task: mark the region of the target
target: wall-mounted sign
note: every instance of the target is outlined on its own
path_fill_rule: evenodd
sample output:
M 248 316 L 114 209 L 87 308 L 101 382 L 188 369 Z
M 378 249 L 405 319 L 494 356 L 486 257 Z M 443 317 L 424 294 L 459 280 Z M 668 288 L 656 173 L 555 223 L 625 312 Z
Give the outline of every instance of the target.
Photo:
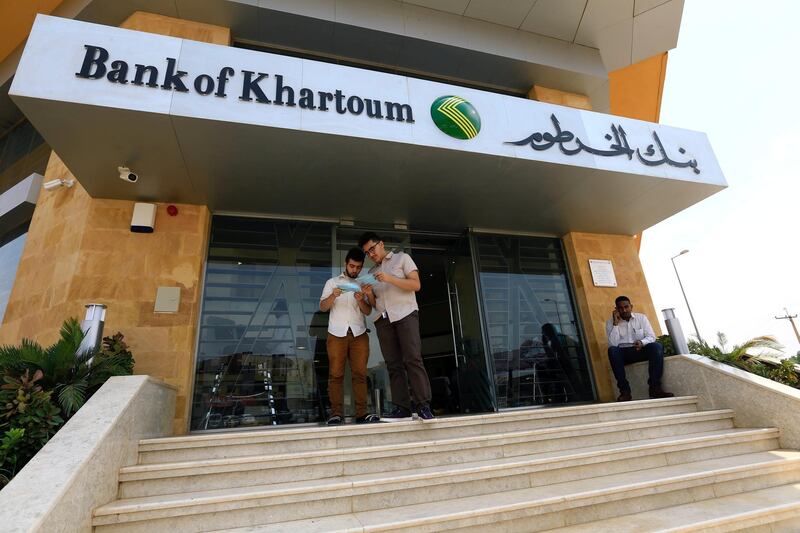
M 469 102 L 459 96 L 443 96 L 436 99 L 431 106 L 431 116 L 434 122 L 441 131 L 454 138 L 464 140 L 471 139 L 478 135 L 481 127 L 481 120 L 477 109 Z
M 176 123 L 185 119 L 242 124 L 268 128 L 408 144 L 434 149 L 447 149 L 508 160 L 497 168 L 513 168 L 512 160 L 541 162 L 660 179 L 677 180 L 719 187 L 727 185 L 705 134 L 637 120 L 564 107 L 507 95 L 371 70 L 276 54 L 205 43 L 38 14 L 28 39 L 9 93 L 24 113 L 55 102 L 131 111 L 171 117 Z M 368 154 L 379 162 L 382 152 L 374 150 Z
M 128 61 L 120 59 L 111 60 L 109 51 L 101 46 L 84 44 L 85 53 L 80 69 L 74 76 L 88 80 L 104 79 L 113 84 L 131 84 L 135 86 L 187 93 L 193 88 L 198 95 L 207 96 L 213 93 L 215 97 L 226 98 L 228 83 L 235 76 L 240 77 L 238 93 L 238 99 L 242 101 L 291 107 L 326 112 L 333 109 L 339 114 L 365 115 L 371 118 L 410 123 L 414 122 L 412 107 L 408 104 L 346 94 L 341 89 L 329 90 L 317 90 L 305 87 L 297 88 L 286 83 L 282 74 L 272 74 L 272 83 L 270 89 L 265 89 L 270 73 L 244 69 L 238 73 L 230 66 L 222 66 L 217 75 L 202 73 L 196 75 L 177 68 L 178 59 L 166 56 L 166 67 L 136 63 L 131 66 Z
M 599 287 L 617 287 L 617 282 L 614 271 L 612 262 L 608 260 L 589 259 L 589 264 L 594 286 Z
M 536 132 L 521 140 L 505 142 L 517 146 L 529 146 L 536 151 L 545 151 L 557 145 L 562 153 L 568 156 L 572 156 L 585 152 L 596 156 L 607 157 L 626 156 L 629 161 L 633 159 L 634 154 L 640 163 L 647 166 L 657 166 L 665 164 L 679 168 L 691 168 L 696 175 L 701 173 L 696 159 L 680 161 L 674 159 L 669 156 L 657 132 L 652 132 L 653 143 L 649 143 L 643 153 L 640 147 L 632 148 L 627 138 L 627 133 L 621 124 L 611 124 L 609 133 L 604 134 L 605 140 L 609 142 L 608 148 L 596 148 L 585 143 L 571 131 L 562 129 L 560 123 L 555 114 L 551 114 L 550 119 L 554 127 L 555 133 L 545 132 Z M 678 147 L 677 151 L 684 155 L 687 151 L 682 147 Z

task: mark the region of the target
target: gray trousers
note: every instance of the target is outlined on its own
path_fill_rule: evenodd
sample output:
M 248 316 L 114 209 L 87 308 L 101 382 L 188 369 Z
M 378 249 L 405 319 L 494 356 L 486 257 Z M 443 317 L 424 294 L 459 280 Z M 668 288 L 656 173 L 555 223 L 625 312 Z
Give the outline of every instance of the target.
M 418 312 L 414 311 L 409 315 L 398 321 L 392 323 L 387 318 L 381 318 L 375 322 L 378 338 L 389 375 L 393 403 L 410 411 L 412 396 L 418 408 L 422 405 L 429 405 L 431 398 L 431 389 L 429 379 L 422 359 Z

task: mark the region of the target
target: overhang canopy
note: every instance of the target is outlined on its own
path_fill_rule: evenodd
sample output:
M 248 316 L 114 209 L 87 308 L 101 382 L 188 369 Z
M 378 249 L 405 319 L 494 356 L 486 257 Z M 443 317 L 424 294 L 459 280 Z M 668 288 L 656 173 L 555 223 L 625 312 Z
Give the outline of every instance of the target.
M 455 228 L 472 227 L 560 234 L 572 231 L 635 234 L 727 186 L 705 134 L 428 81 L 302 59 L 207 44 L 40 15 L 32 31 L 9 94 L 93 197 L 205 204 L 213 211 L 272 213 L 290 216 L 374 221 L 403 220 L 418 227 Z M 136 184 L 118 178 L 117 166 L 128 166 L 141 177 Z

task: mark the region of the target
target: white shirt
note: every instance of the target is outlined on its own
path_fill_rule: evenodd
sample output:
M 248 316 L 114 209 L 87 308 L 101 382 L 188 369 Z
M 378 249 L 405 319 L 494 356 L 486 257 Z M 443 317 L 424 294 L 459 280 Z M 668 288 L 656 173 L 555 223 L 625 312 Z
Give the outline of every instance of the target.
M 415 292 L 401 289 L 385 282 L 379 282 L 373 288 L 375 295 L 376 310 L 379 314 L 376 320 L 386 313 L 390 322 L 399 321 L 418 309 Z M 368 273 L 383 272 L 405 280 L 411 272 L 419 270 L 409 255 L 403 252 L 389 252 L 380 264 L 373 266 Z
M 351 291 L 345 291 L 338 297 L 334 301 L 330 310 L 328 332 L 332 335 L 338 337 L 343 337 L 347 336 L 348 330 L 352 331 L 353 336 L 358 336 L 366 332 L 365 316 L 358 307 L 358 303 L 355 297 L 355 293 Z M 332 278 L 327 281 L 324 287 L 320 300 L 321 301 L 327 298 L 333 293 L 333 289 L 340 283 L 354 281 L 343 273 L 338 276 Z
M 631 318 L 628 322 L 621 318 L 617 326 L 613 326 L 613 320 L 609 319 L 606 323 L 606 330 L 609 346 L 617 346 L 621 344 L 633 345 L 637 341 L 641 341 L 643 345 L 651 343 L 656 340 L 654 331 L 646 315 L 639 313 L 631 313 Z

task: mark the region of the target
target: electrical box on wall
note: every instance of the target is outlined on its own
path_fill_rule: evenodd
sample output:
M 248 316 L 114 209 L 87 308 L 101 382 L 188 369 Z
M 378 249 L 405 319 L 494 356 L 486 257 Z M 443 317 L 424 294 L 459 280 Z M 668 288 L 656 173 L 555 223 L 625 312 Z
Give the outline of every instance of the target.
M 131 232 L 140 233 L 152 233 L 154 230 L 154 226 L 156 211 L 156 205 L 147 203 L 135 203 L 131 225 Z
M 155 313 L 174 313 L 178 312 L 180 305 L 180 287 L 158 286 L 154 310 Z

